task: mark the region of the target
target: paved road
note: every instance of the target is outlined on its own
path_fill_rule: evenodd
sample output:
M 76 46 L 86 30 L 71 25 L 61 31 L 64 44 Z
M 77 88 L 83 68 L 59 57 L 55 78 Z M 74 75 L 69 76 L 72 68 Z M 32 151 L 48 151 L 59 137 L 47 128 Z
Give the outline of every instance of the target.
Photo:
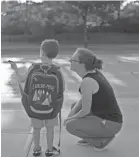
M 20 103 L 20 95 L 14 72 L 10 69 L 10 65 L 6 61 L 10 59 L 16 61 L 19 68 L 21 72 L 25 72 L 30 65 L 30 62 L 35 61 L 35 62 L 40 61 L 33 55 L 28 55 L 26 58 L 23 54 L 17 57 L 14 55 L 10 55 L 2 57 L 1 72 L 2 73 L 1 78 L 1 84 L 2 94 L 1 92 L 2 100 L 1 106 L 2 112 L 1 130 L 2 134 L 2 157 L 9 157 L 9 153 L 11 157 L 18 157 L 23 151 L 23 149 L 26 144 L 27 139 L 30 132 L 30 122 L 25 113 Z M 138 103 L 139 93 L 139 55 L 135 54 L 135 55 L 106 55 L 101 54 L 98 56 L 104 60 L 104 67 L 103 71 L 104 75 L 108 78 L 113 87 L 117 97 L 121 101 L 125 102 L 125 99 L 129 98 L 128 99 L 132 106 L 133 99 L 136 104 Z M 56 63 L 60 65 L 63 72 L 66 83 L 65 101 L 64 106 L 63 113 L 63 117 L 66 116 L 66 111 L 68 110 L 71 103 L 72 102 L 79 99 L 80 96 L 77 91 L 79 85 L 80 79 L 75 73 L 70 71 L 69 68 L 68 56 L 64 55 L 60 55 L 55 61 Z

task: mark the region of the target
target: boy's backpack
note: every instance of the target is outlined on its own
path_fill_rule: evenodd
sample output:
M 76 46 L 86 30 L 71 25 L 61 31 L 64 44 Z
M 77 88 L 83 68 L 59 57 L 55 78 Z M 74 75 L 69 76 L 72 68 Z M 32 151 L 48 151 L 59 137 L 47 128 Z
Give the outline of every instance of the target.
M 41 120 L 48 119 L 52 119 L 56 117 L 58 113 L 60 113 L 62 107 L 63 101 L 63 79 L 60 71 L 60 67 L 57 66 L 53 64 L 54 65 L 50 65 L 44 64 L 45 65 L 38 63 L 40 64 L 33 64 L 32 67 L 29 72 L 28 75 L 25 85 L 24 90 L 22 94 L 22 103 L 24 107 L 26 112 L 30 118 L 36 118 Z

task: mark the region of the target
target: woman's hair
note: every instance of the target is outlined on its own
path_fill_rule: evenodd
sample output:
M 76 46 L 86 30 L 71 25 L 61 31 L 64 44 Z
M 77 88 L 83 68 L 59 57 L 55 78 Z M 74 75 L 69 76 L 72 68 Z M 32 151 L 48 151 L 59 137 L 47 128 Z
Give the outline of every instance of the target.
M 103 60 L 102 62 L 102 60 L 97 58 L 95 54 L 90 50 L 85 48 L 77 48 L 76 52 L 79 54 L 79 59 L 80 63 L 84 63 L 85 65 L 85 67 L 87 71 L 94 70 L 98 70 L 102 69 Z

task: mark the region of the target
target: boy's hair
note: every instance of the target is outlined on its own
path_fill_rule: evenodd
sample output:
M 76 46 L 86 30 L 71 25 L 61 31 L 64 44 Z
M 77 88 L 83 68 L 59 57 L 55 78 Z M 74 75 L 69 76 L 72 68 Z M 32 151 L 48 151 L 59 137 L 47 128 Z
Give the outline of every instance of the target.
M 59 51 L 59 44 L 57 40 L 53 39 L 48 39 L 44 40 L 41 44 L 40 49 L 40 54 L 43 55 L 43 54 L 50 59 L 52 59 L 56 57 Z

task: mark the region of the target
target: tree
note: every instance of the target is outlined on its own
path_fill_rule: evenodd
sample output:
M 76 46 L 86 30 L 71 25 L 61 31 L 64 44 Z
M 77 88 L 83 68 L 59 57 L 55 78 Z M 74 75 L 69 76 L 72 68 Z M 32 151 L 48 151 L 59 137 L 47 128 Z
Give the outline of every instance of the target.
M 9 8 L 4 10 L 5 12 L 2 17 L 2 25 L 4 29 L 8 27 L 9 29 L 9 25 L 13 27 L 13 28 L 18 28 L 16 27 L 21 26 L 24 31 L 23 31 L 25 34 L 31 31 L 31 33 L 35 35 L 36 36 L 40 35 L 45 35 L 45 30 L 48 30 L 47 32 L 49 33 L 52 32 L 53 35 L 53 27 L 58 21 L 63 22 L 58 18 L 60 18 L 59 14 L 61 14 L 61 9 L 59 9 L 60 3 L 58 6 L 58 2 L 55 2 L 45 1 L 42 3 L 36 3 L 32 1 L 26 1 L 26 3 L 16 3 L 16 5 L 10 5 L 10 7 Z M 9 3 L 11 2 L 5 2 L 5 4 L 9 6 Z M 50 30 L 49 32 L 48 27 L 51 28 L 51 32 Z M 11 29 L 11 33 L 13 32 Z M 18 29 L 14 29 L 16 30 Z
M 131 18 L 135 17 L 133 18 L 139 18 L 139 1 L 134 1 L 129 3 L 123 8 L 122 13 L 122 17 L 133 17 Z
M 123 9 L 121 12 L 121 24 L 124 28 L 125 31 L 132 32 L 139 32 L 139 1 L 135 1 L 128 3 Z
M 99 17 L 101 21 L 101 25 L 105 24 L 109 19 L 110 17 L 114 16 L 113 13 L 118 10 L 119 10 L 120 6 L 120 2 L 118 1 L 67 1 L 68 4 L 71 4 L 72 8 L 70 11 L 73 11 L 71 12 L 77 14 L 77 17 L 81 17 L 83 21 L 84 31 L 84 47 L 87 47 L 88 43 L 87 38 L 87 25 L 89 21 L 88 20 L 89 18 L 87 17 L 92 16 L 92 20 L 94 19 L 96 20 L 96 17 Z M 90 21 L 92 22 L 94 21 L 92 21 Z

